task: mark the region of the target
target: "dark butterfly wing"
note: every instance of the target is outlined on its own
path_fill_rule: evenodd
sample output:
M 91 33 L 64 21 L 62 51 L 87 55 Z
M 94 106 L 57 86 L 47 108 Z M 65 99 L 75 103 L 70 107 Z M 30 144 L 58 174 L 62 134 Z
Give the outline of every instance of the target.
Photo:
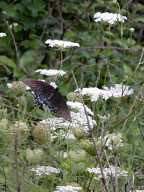
M 70 112 L 66 103 L 64 96 L 63 96 L 58 92 L 59 91 L 47 83 L 41 81 L 29 79 L 27 79 L 22 81 L 24 84 L 30 87 L 32 91 L 35 98 L 37 104 L 41 107 L 46 106 L 50 111 L 55 113 L 58 117 L 63 117 L 65 119 L 70 121 L 71 119 Z
M 6 96 L 4 95 L 6 94 L 2 91 L 0 91 L 0 97 Z

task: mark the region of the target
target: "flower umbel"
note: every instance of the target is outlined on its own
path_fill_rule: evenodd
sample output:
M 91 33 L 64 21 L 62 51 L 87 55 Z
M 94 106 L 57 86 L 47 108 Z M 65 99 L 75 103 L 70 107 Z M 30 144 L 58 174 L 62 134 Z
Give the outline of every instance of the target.
M 47 70 L 49 69 L 39 69 L 34 72 L 36 72 L 40 73 L 42 75 L 51 76 L 49 77 L 58 76 L 63 76 L 67 73 L 66 72 L 62 70 L 51 69 Z
M 6 37 L 8 35 L 6 33 L 0 32 L 0 37 Z
M 126 18 L 128 17 L 120 15 L 119 13 L 114 13 L 106 12 L 104 13 L 98 12 L 94 14 L 94 18 L 95 22 L 106 22 L 110 24 L 111 25 L 115 24 L 117 22 L 123 22 L 128 19 Z
M 69 41 L 57 40 L 53 40 L 49 39 L 45 41 L 45 44 L 48 44 L 50 48 L 51 46 L 53 48 L 54 47 L 62 49 L 74 47 L 80 47 L 80 44 L 78 43 L 73 42 Z
M 60 169 L 55 168 L 50 166 L 39 166 L 35 168 L 30 169 L 32 170 L 31 171 L 35 172 L 37 176 L 41 176 L 55 174 L 53 173 L 57 174 L 60 173 Z
M 64 186 L 57 186 L 55 191 L 53 192 L 78 192 L 82 190 L 82 189 L 83 188 L 74 186 L 68 185 Z
M 103 173 L 105 178 L 111 177 L 115 177 L 128 176 L 128 172 L 124 170 L 122 170 L 118 167 L 114 167 L 112 164 L 111 166 L 104 168 L 103 169 Z M 99 179 L 102 178 L 101 169 L 98 167 L 94 168 L 88 168 L 87 170 L 88 172 L 96 175 Z
M 86 134 L 89 134 L 89 128 L 92 130 L 95 124 L 96 124 L 95 120 L 93 120 L 92 115 L 92 113 L 90 109 L 86 106 L 86 109 L 88 117 L 90 127 L 89 126 L 88 128 L 88 124 L 85 112 L 83 108 L 82 103 L 78 102 L 67 102 L 68 106 L 73 109 L 74 107 L 76 111 L 77 112 L 72 111 L 70 112 L 71 114 L 71 122 L 67 121 L 62 118 L 55 117 L 53 118 L 49 118 L 40 122 L 41 123 L 45 125 L 47 125 L 48 128 L 51 128 L 51 130 L 54 130 L 68 128 L 74 129 L 79 128 Z
M 96 101 L 100 98 L 102 98 L 106 100 L 110 98 L 111 97 L 121 97 L 133 94 L 134 90 L 129 86 L 120 84 L 116 84 L 113 86 L 108 87 L 104 86 L 103 89 L 100 89 L 96 87 L 82 88 L 84 89 L 75 90 L 75 93 L 79 93 L 79 92 L 84 96 L 88 96 L 92 102 Z

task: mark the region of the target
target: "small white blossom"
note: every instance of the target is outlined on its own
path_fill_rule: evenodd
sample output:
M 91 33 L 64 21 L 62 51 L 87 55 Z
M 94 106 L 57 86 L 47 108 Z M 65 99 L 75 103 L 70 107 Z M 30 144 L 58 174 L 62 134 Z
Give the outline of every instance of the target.
M 111 177 L 115 177 L 128 176 L 128 172 L 124 170 L 121 170 L 119 167 L 115 167 L 112 165 L 106 168 L 103 168 L 102 170 L 105 178 Z M 96 175 L 99 179 L 102 178 L 101 169 L 98 167 L 94 168 L 88 168 L 87 170 L 88 172 Z
M 134 90 L 128 86 L 120 84 L 115 84 L 114 86 L 108 87 L 104 86 L 103 89 L 100 89 L 96 87 L 82 88 L 84 89 L 75 90 L 75 93 L 79 93 L 83 95 L 84 96 L 88 96 L 92 102 L 96 101 L 100 98 L 102 98 L 106 100 L 110 98 L 111 97 L 120 97 L 133 94 Z
M 126 18 L 128 17 L 120 15 L 119 13 L 114 13 L 106 12 L 104 13 L 98 12 L 94 14 L 94 18 L 95 22 L 102 22 L 100 21 L 105 22 L 106 22 L 112 25 L 113 24 L 115 24 L 117 22 L 123 22 L 128 19 Z
M 11 89 L 12 87 L 12 83 L 7 83 L 7 87 Z
M 13 27 L 17 27 L 18 25 L 19 24 L 15 22 L 11 24 L 10 27 L 11 29 Z
M 6 37 L 8 35 L 6 33 L 0 32 L 0 37 Z
M 49 69 L 39 69 L 34 72 L 36 72 L 40 73 L 42 75 L 51 76 L 49 77 L 58 76 L 63 76 L 67 73 L 66 72 L 62 70 L 51 69 L 47 70 Z
M 39 166 L 35 168 L 30 169 L 32 170 L 31 171 L 35 172 L 37 176 L 51 175 L 51 174 L 55 173 L 56 174 L 60 173 L 60 169 L 55 168 L 50 166 Z
M 53 192 L 78 192 L 82 190 L 82 189 L 83 188 L 74 186 L 68 185 L 64 186 L 57 186 L 55 191 Z
M 80 47 L 80 44 L 78 43 L 73 42 L 69 41 L 57 40 L 53 40 L 49 39 L 45 41 L 45 44 L 47 44 L 51 47 L 55 47 L 63 49 L 65 48 L 76 47 Z
M 132 32 L 136 31 L 135 30 L 135 28 L 131 27 L 129 30 Z

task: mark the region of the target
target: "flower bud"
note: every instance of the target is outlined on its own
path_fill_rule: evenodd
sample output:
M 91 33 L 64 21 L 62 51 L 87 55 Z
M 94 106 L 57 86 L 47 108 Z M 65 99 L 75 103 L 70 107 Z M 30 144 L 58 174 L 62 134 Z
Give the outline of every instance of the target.
M 15 91 L 16 94 L 22 94 L 26 89 L 26 88 L 25 84 L 21 81 L 12 81 L 14 82 L 10 83 L 7 84 L 8 88 L 13 89 L 11 90 Z
M 87 135 L 83 129 L 79 127 L 75 128 L 73 128 L 72 131 L 75 137 L 80 140 L 81 139 L 85 137 L 86 135 L 87 137 Z
M 19 138 L 19 140 L 23 140 L 27 138 L 29 130 L 29 129 L 26 123 L 22 121 L 16 121 L 14 125 L 15 126 L 12 126 L 14 132 L 16 132 Z
M 8 119 L 3 118 L 3 119 L 0 120 L 0 129 L 5 130 L 9 129 L 8 128 Z
M 81 98 L 80 97 L 77 93 L 71 92 L 67 94 L 67 99 L 70 101 L 77 101 L 81 102 Z
M 41 162 L 43 158 L 44 154 L 43 150 L 41 149 L 35 149 L 33 150 L 29 148 L 27 148 L 26 151 L 26 158 L 28 162 L 28 163 L 33 164 L 37 164 Z
M 48 132 L 47 127 L 43 124 L 39 124 L 34 128 L 33 132 L 33 136 L 35 141 L 39 144 L 45 144 L 48 140 L 49 139 L 48 136 Z
M 98 153 L 98 150 L 99 152 L 102 146 L 102 144 L 100 140 L 96 141 L 95 142 L 95 146 L 93 142 L 87 139 L 83 139 L 82 141 L 81 139 L 81 144 L 84 150 L 88 153 L 93 156 L 94 154 L 95 156 L 97 150 Z M 95 148 L 96 146 L 96 149 Z

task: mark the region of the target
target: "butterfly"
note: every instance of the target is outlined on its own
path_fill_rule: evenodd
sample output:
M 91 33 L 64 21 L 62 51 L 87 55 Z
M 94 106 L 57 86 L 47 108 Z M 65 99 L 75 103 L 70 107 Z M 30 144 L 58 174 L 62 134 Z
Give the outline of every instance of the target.
M 0 97 L 6 96 L 4 95 L 6 94 L 2 91 L 0 91 Z
M 66 120 L 70 121 L 71 119 L 70 111 L 67 106 L 65 97 L 61 95 L 57 88 L 55 88 L 47 83 L 39 80 L 25 79 L 27 80 L 22 80 L 23 83 L 31 88 L 33 94 L 36 102 L 39 106 L 40 108 L 47 107 L 50 111 L 55 113 L 56 115 L 56 116 L 64 118 Z

